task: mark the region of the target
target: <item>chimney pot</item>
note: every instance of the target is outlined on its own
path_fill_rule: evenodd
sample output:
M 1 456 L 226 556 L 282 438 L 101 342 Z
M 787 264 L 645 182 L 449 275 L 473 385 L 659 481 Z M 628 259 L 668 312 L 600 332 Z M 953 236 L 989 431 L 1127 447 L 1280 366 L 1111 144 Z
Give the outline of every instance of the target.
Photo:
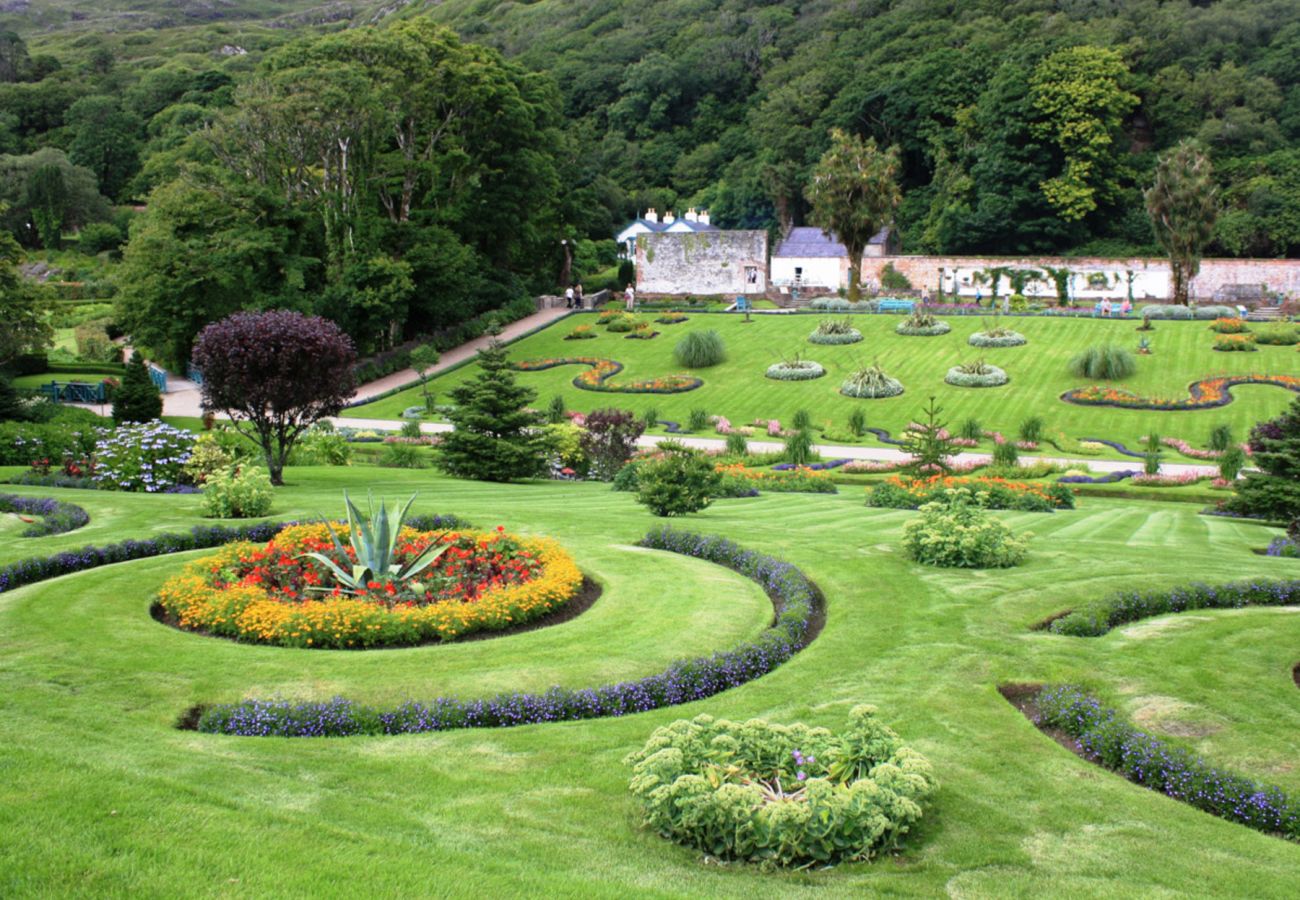
M 706 210 L 700 210 L 698 213 L 698 222 L 705 225 L 711 224 L 709 212 Z

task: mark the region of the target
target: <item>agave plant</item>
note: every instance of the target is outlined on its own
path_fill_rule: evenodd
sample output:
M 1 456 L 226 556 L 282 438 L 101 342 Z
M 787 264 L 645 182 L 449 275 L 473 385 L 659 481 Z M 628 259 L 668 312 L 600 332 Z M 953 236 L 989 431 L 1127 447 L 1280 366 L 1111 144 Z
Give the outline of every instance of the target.
M 303 554 L 325 565 L 345 592 L 354 593 L 364 590 L 371 581 L 380 580 L 401 582 L 410 580 L 433 564 L 449 547 L 445 544 L 432 544 L 410 561 L 397 562 L 396 555 L 400 532 L 410 508 L 417 495 L 413 495 L 400 510 L 395 505 L 390 513 L 382 500 L 376 513 L 373 496 L 369 495 L 368 516 L 364 516 L 344 491 L 347 512 L 349 545 L 355 554 L 356 562 L 349 571 L 323 554 L 314 552 Z M 340 560 L 348 560 L 348 550 L 331 524 L 325 521 Z

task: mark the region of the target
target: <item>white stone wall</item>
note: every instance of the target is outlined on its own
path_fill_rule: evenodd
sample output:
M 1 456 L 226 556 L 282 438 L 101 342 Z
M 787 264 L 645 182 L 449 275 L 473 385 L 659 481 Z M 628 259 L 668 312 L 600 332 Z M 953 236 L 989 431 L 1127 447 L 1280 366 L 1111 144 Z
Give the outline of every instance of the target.
M 771 261 L 771 278 L 774 286 L 783 287 L 792 287 L 797 283 L 804 286 L 825 288 L 835 290 L 847 283 L 846 279 L 842 281 L 841 259 L 831 258 L 773 257 Z
M 665 232 L 638 236 L 636 244 L 637 291 L 649 294 L 761 294 L 767 290 L 767 233 L 759 230 L 686 233 Z

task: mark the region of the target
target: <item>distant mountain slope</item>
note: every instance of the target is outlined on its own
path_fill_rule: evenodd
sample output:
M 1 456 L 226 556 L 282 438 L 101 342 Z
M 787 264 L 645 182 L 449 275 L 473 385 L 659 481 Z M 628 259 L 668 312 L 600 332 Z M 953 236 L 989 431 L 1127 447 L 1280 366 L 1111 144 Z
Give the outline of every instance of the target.
M 178 27 L 218 22 L 242 23 L 259 22 L 274 26 L 293 27 L 347 20 L 370 13 L 377 3 L 352 0 L 0 0 L 0 30 L 12 30 L 27 34 L 64 30 L 116 32 Z

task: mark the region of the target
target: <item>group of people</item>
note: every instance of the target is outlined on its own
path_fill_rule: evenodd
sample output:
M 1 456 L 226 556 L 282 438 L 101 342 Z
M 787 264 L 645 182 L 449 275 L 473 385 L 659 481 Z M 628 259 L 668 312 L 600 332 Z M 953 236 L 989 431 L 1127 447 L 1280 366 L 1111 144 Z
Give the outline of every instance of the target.
M 1102 317 L 1110 317 L 1112 313 L 1113 309 L 1111 300 L 1107 298 L 1103 298 L 1098 305 L 1098 311 Z M 1132 311 L 1133 307 L 1131 302 L 1126 296 L 1119 305 L 1119 313 L 1121 317 L 1127 317 Z
M 567 288 L 565 292 L 566 309 L 584 309 L 584 296 L 581 282 Z M 624 294 L 624 298 L 627 311 L 632 312 L 635 308 L 635 290 L 632 284 L 628 282 Z

